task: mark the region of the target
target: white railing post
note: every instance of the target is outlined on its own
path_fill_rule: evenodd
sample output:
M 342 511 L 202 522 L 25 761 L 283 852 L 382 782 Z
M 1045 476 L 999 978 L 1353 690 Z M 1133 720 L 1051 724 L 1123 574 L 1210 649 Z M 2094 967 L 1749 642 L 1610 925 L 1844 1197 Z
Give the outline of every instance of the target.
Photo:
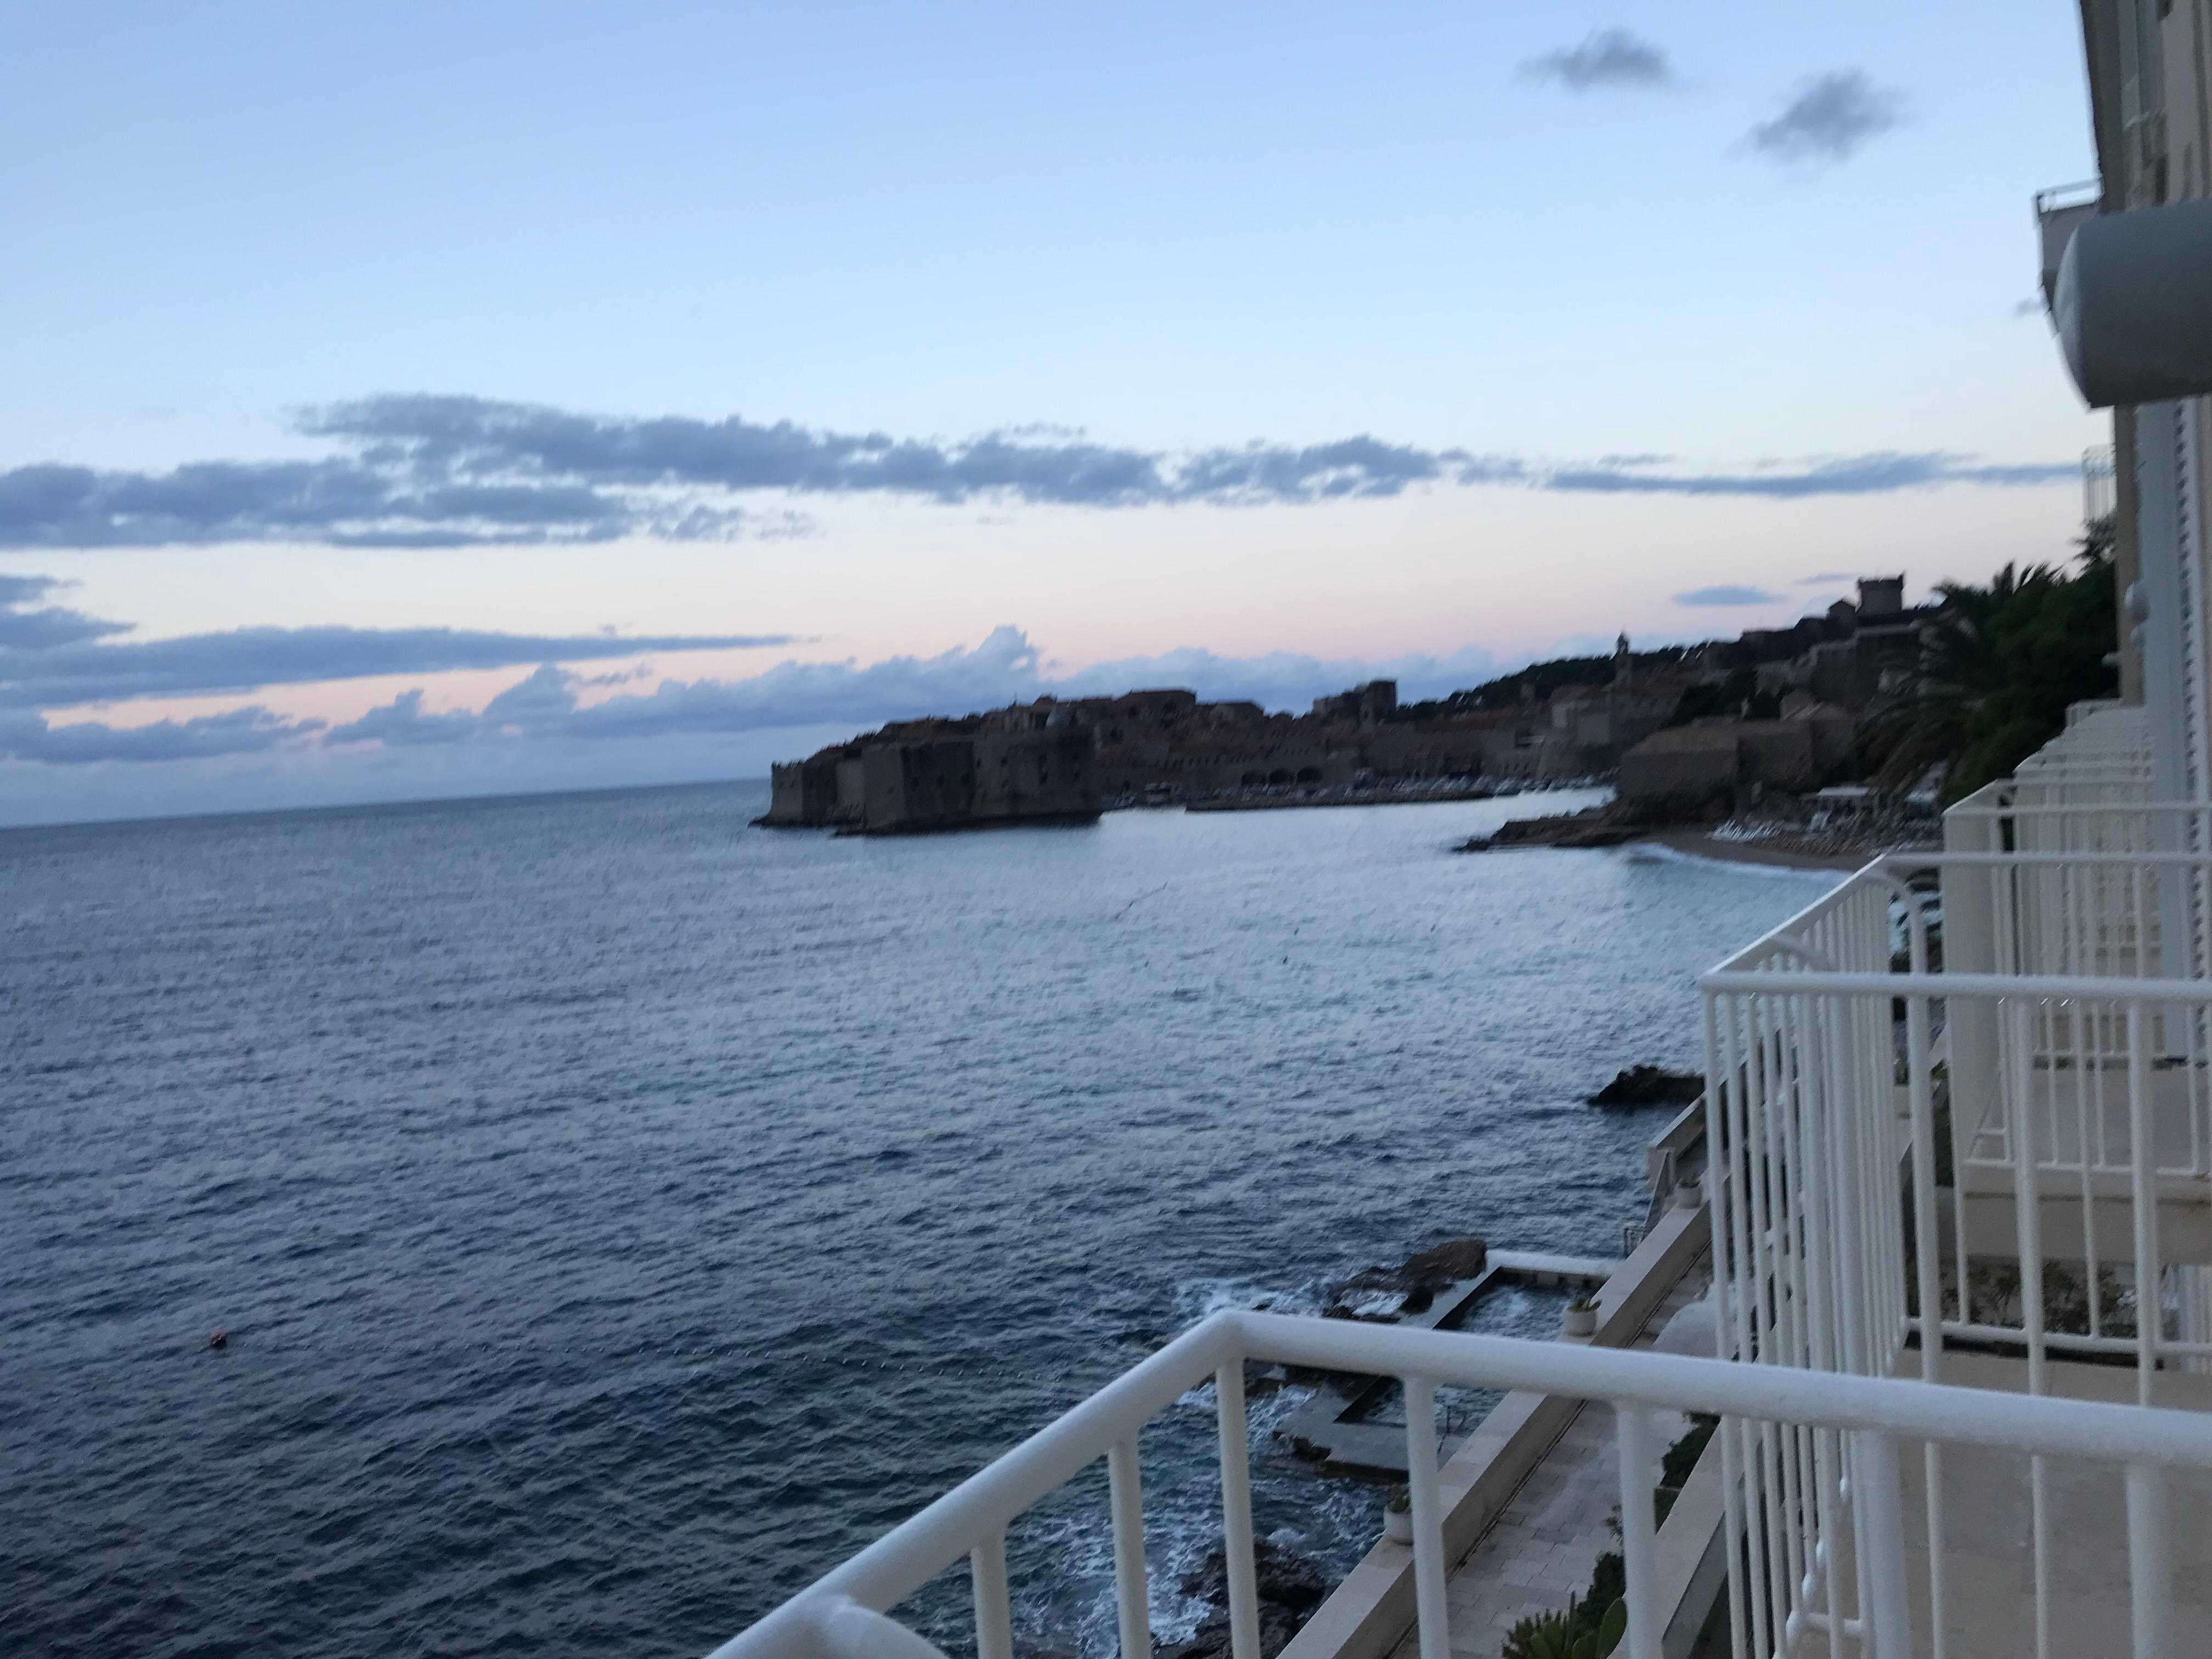
M 1012 1659 L 1009 1586 L 1004 1530 L 1000 1528 L 988 1534 L 969 1553 L 978 1659 Z
M 1955 1169 L 1963 1171 L 1980 1115 L 1990 1099 L 1999 1067 L 1996 1008 L 1979 999 L 1952 1000 L 1946 1008 L 1950 1073 L 1950 1114 Z M 1998 970 L 1996 934 L 1996 896 L 2002 876 L 1996 866 L 1942 866 L 1940 872 L 1945 973 L 1993 973 Z M 1988 806 L 1975 809 L 1964 803 L 1944 816 L 1944 838 L 1947 853 L 1992 854 L 2002 852 L 2002 821 L 1993 814 L 2000 787 L 1991 786 L 1978 793 L 1974 801 L 1988 800 Z M 1964 1298 L 1964 1257 L 1960 1261 L 1962 1318 L 1966 1318 Z
M 1121 1659 L 1151 1659 L 1152 1647 L 1148 1613 L 1148 1579 L 1145 1544 L 1138 1438 L 1133 1436 L 1116 1443 L 1109 1453 L 1109 1497 L 1115 1559 L 1118 1628 Z
M 1439 1477 L 1440 1451 L 1436 1425 L 1434 1383 L 1425 1377 L 1408 1376 L 1402 1379 L 1407 1415 L 1407 1486 L 1414 1553 L 1416 1607 L 1420 1659 L 1450 1659 L 1442 1506 Z
M 2152 1404 L 2163 1312 L 2157 1236 L 2156 1151 L 2151 1108 L 2151 1055 L 2147 1019 L 2140 1001 L 2129 1006 L 2127 1023 L 2129 1106 L 2131 1147 L 2131 1188 L 2137 1337 L 2138 1395 L 2140 1404 Z
M 2151 1465 L 2130 1462 L 2126 1472 L 2133 1659 L 2169 1659 L 2172 1652 L 2170 1601 L 2172 1569 L 2166 1510 L 2165 1471 Z
M 1700 994 L 1704 1013 L 1706 1081 L 1707 1178 L 1710 1206 L 1710 1238 L 1717 1302 L 1715 1358 L 1749 1360 L 1742 1308 L 1744 1249 L 1740 1243 L 1743 1182 L 1737 1171 L 1742 1134 L 1735 1127 L 1729 1103 L 1741 1106 L 1745 1084 L 1735 1063 L 1732 1039 L 1723 1061 L 1720 1034 L 1720 1000 L 1715 992 Z M 1721 1449 L 1725 1519 L 1724 1536 L 1731 1659 L 1749 1659 L 1750 1632 L 1745 1583 L 1745 1547 L 1747 1524 L 1741 1419 L 1723 1417 L 1715 1437 Z
M 1868 1559 L 1869 1604 L 1861 1610 L 1865 1626 L 1872 1634 L 1874 1659 L 1911 1659 L 1911 1650 L 1905 1583 L 1905 1555 L 1897 1443 L 1887 1433 L 1862 1431 L 1856 1435 L 1854 1507 L 1863 1518 Z
M 1224 1562 L 1233 1659 L 1260 1659 L 1256 1577 L 1249 1465 L 1248 1432 L 1243 1387 L 1243 1362 L 1240 1355 L 1218 1367 L 1216 1376 L 1224 1525 Z
M 2005 1059 L 2000 1082 L 2006 1111 L 2007 1149 L 2011 1161 L 2015 1207 L 2015 1230 L 2029 1395 L 2040 1396 L 2047 1392 L 2045 1330 L 2040 1204 L 2033 1134 L 2034 1071 L 2031 1004 L 2022 995 L 1997 1002 L 2005 1038 Z M 2031 1458 L 2031 1510 L 2035 1644 L 2037 1659 L 2050 1659 L 2050 1547 L 2047 1463 L 2043 1457 Z
M 1661 1632 L 1656 1581 L 1655 1458 L 1648 1412 L 1641 1406 L 1616 1401 L 1617 1449 L 1621 1495 L 1622 1533 L 1627 1617 L 1626 1659 L 1661 1659 Z

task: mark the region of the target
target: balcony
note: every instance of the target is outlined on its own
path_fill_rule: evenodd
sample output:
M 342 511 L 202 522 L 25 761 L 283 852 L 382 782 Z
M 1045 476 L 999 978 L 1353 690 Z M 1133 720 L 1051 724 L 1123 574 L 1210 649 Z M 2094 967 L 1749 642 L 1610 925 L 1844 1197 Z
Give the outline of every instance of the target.
M 1352 1577 L 1404 1584 L 1402 1606 L 1378 1595 L 1357 1618 L 1314 1615 L 1289 1659 L 1486 1659 L 1496 1636 L 1454 1628 L 1478 1598 L 1462 1580 L 1509 1557 L 1480 1530 L 1512 1525 L 1511 1505 L 1492 1504 L 1472 1531 L 1458 1459 L 1440 1470 L 1437 1389 L 1515 1389 L 1522 1427 L 1544 1427 L 1572 1457 L 1524 1466 L 1513 1485 L 1609 1469 L 1619 1489 L 1626 1659 L 1704 1656 L 1684 1588 L 1692 1571 L 1725 1578 L 1726 1650 L 1735 1656 L 1983 1656 L 2194 1651 L 2212 1611 L 2202 1540 L 2212 1533 L 2212 984 L 2202 943 L 2212 932 L 2212 807 L 2154 799 L 2140 709 L 2093 704 L 2014 775 L 1951 809 L 1942 851 L 1882 857 L 1700 979 L 1708 1078 L 1701 1114 L 1671 1124 L 1654 1153 L 1667 1177 L 1702 1161 L 1716 1358 L 1231 1312 L 1200 1324 L 718 1650 L 715 1659 L 930 1659 L 941 1650 L 890 1615 L 926 1583 L 966 1564 L 976 1659 L 1013 1659 L 1006 1530 L 1024 1511 L 1103 1458 L 1114 1545 L 1115 1638 L 1124 1659 L 1149 1659 L 1157 1587 L 1146 1557 L 1142 1430 L 1165 1412 L 1205 1410 L 1216 1419 L 1231 1659 L 1272 1659 L 1260 1650 L 1244 1394 L 1247 1365 L 1268 1363 L 1400 1382 L 1413 1542 L 1379 1545 Z M 1664 1529 L 1652 1514 L 1659 1413 L 1718 1413 L 1718 1430 Z M 1663 1204 L 1674 1231 L 1638 1246 L 1638 1257 L 1682 1248 L 1687 1224 Z
M 970 1584 L 976 1659 L 1012 1659 L 1014 1650 L 1006 1558 L 1006 1530 L 1024 1511 L 1096 1462 L 1107 1462 L 1120 1655 L 1149 1656 L 1152 1588 L 1145 1556 L 1140 1437 L 1146 1424 L 1179 1403 L 1202 1402 L 1216 1417 L 1233 1659 L 1261 1659 L 1243 1387 L 1247 1364 L 1270 1363 L 1403 1379 L 1419 1659 L 1451 1659 L 1434 1396 L 1437 1386 L 1525 1390 L 1603 1402 L 1613 1421 L 1621 1498 L 1626 1659 L 1661 1659 L 1663 1632 L 1651 1495 L 1657 1460 L 1650 1414 L 1662 1410 L 1718 1412 L 1727 1536 L 1742 1540 L 1728 1589 L 1735 1654 L 1846 1650 L 1885 1659 L 1929 1650 L 1929 1627 L 1944 1628 L 1945 1561 L 1919 1526 L 1921 1470 L 1949 1463 L 1992 1491 L 2010 1475 L 2045 1489 L 2062 1462 L 2068 1479 L 2052 1492 L 2083 1519 L 2118 1504 L 2125 1522 L 2111 1534 L 2119 1598 L 2071 1598 L 2065 1609 L 2094 1604 L 2099 1652 L 2113 1652 L 2124 1629 L 2136 1656 L 2175 1655 L 2174 1532 L 2212 1513 L 2212 1416 L 2070 1400 L 2039 1399 L 1817 1370 L 1249 1313 L 1222 1313 L 1199 1325 L 716 1650 L 712 1659 L 932 1659 L 940 1650 L 887 1615 L 934 1577 L 964 1568 Z M 2021 1650 L 1987 1610 L 2001 1598 L 1979 1595 L 1987 1639 L 1950 1642 L 1954 1655 L 2009 1655 Z
M 2067 731 L 2017 772 L 1950 811 L 1942 853 L 1882 858 L 1705 977 L 1711 1191 L 1723 1256 L 1723 1355 L 1759 1366 L 1921 1379 L 2028 1396 L 2120 1399 L 2203 1413 L 2212 1403 L 2212 981 L 2203 958 L 2212 897 L 2204 805 L 2153 799 L 2140 711 L 2102 704 L 2078 709 Z M 1938 1630 L 1974 1606 L 1955 1651 L 1981 1651 L 1971 1632 L 2008 1628 L 2022 1652 L 2106 1650 L 2071 1599 L 2127 1578 L 2084 1494 L 2041 1462 L 2000 1483 L 1933 1445 L 1908 1480 L 1928 1565 L 1922 1603 Z M 1798 1433 L 1784 1431 L 1765 1474 L 1751 1480 L 1768 1503 L 1838 1504 L 1849 1483 Z M 1971 1547 L 1983 1516 L 2021 1515 L 2020 1593 L 1990 1597 L 1990 1563 Z M 1778 1595 L 1815 1584 L 1795 1558 L 1770 1568 Z

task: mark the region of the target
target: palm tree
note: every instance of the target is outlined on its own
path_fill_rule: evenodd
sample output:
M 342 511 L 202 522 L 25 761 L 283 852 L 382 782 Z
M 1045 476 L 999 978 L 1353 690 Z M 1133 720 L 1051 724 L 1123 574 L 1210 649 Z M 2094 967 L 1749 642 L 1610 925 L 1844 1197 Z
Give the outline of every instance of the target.
M 1921 630 L 1918 675 L 1912 690 L 1880 711 L 1861 730 L 1862 751 L 1875 787 L 1891 794 L 1910 787 L 1936 765 L 1947 767 L 1944 798 L 1951 801 L 2003 775 L 2063 728 L 2068 703 L 2109 693 L 2112 673 L 2106 659 L 2116 633 L 2112 555 L 2114 526 L 2109 517 L 2090 522 L 2081 541 L 2079 573 L 2071 575 L 2047 565 L 2002 568 L 1986 588 L 1956 582 L 1941 585 L 1942 608 Z

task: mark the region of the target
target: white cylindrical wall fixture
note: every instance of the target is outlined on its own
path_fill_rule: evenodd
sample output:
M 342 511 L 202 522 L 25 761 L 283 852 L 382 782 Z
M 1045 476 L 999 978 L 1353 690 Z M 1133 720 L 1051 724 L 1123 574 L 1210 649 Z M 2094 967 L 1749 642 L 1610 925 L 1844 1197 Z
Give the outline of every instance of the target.
M 2212 393 L 2212 200 L 2195 200 L 2088 218 L 2075 231 L 2060 261 L 2051 310 L 2063 350 L 2076 386 L 2092 408 L 2137 404 Z

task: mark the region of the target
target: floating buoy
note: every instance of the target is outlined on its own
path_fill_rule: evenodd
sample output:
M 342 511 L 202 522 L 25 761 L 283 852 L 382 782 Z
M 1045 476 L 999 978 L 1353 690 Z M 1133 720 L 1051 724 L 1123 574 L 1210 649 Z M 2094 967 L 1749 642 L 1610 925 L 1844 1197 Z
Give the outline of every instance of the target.
M 207 1343 L 210 1349 L 222 1349 L 228 1346 L 228 1331 L 218 1328 L 211 1334 Z

